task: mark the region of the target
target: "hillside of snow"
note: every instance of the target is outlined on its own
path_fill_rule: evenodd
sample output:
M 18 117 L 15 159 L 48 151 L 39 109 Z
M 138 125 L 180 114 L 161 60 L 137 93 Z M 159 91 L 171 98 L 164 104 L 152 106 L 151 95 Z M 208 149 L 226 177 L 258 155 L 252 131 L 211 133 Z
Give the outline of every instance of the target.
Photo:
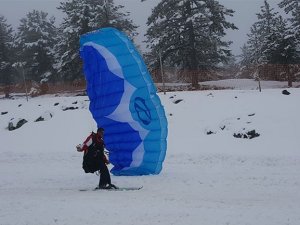
M 62 96 L 56 97 L 48 95 L 34 98 L 16 97 L 12 99 L 0 98 L 0 197 L 0 225 L 93 225 L 98 224 L 147 225 L 151 224 L 178 225 L 300 225 L 300 88 L 286 89 L 291 95 L 282 94 L 284 84 L 275 88 L 270 84 L 269 88 L 260 92 L 248 86 L 243 89 L 210 91 L 177 92 L 159 93 L 169 124 L 168 145 L 167 154 L 161 174 L 155 176 L 123 177 L 112 176 L 112 182 L 120 187 L 143 186 L 142 190 L 121 192 L 111 191 L 92 191 L 98 183 L 99 177 L 94 174 L 85 174 L 81 167 L 82 153 L 76 152 L 75 146 L 83 141 L 92 130 L 97 130 L 88 108 L 89 102 L 87 96 Z M 8 131 L 9 123 L 16 125 L 20 119 L 26 119 L 26 123 L 18 129 Z M 86 188 L 92 190 L 84 192 L 78 190 Z

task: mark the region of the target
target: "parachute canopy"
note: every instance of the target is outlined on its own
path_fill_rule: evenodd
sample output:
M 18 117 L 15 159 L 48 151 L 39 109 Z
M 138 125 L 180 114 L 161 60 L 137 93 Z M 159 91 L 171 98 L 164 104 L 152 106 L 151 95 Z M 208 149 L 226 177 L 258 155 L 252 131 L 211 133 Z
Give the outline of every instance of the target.
M 162 164 L 165 157 L 167 145 L 167 121 L 164 110 L 151 77 L 142 58 L 126 35 L 113 28 L 104 28 L 82 35 L 80 39 L 80 55 L 84 62 L 84 71 L 87 83 L 87 93 L 90 100 L 90 104 L 89 108 L 96 122 L 98 127 L 102 127 L 106 130 L 104 136 L 106 148 L 109 152 L 110 161 L 114 166 L 111 171 L 115 175 L 139 175 L 158 174 L 162 169 Z

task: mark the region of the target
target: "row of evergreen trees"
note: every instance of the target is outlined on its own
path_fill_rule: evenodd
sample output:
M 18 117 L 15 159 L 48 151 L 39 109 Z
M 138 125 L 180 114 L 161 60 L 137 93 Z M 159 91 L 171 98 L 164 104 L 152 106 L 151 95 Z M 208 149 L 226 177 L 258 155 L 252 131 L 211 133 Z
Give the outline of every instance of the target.
M 16 33 L 14 33 L 10 25 L 6 24 L 6 19 L 0 15 L 0 82 L 5 83 L 13 83 L 23 79 L 22 73 L 27 79 L 39 82 L 73 81 L 78 78 L 82 78 L 82 63 L 79 56 L 79 39 L 81 34 L 103 27 L 111 26 L 122 30 L 132 37 L 136 35 L 135 29 L 137 28 L 129 17 L 129 13 L 122 12 L 123 5 L 115 5 L 113 0 L 70 0 L 65 2 L 61 2 L 58 9 L 65 13 L 62 24 L 58 27 L 55 26 L 55 17 L 49 18 L 46 12 L 34 10 L 28 13 L 25 18 L 20 19 L 20 24 Z
M 242 68 L 242 72 L 249 70 L 257 77 L 265 78 L 269 78 L 262 68 L 271 68 L 266 66 L 270 64 L 275 65 L 286 65 L 285 70 L 287 71 L 281 71 L 280 77 L 273 77 L 273 79 L 288 80 L 290 85 L 296 79 L 297 71 L 299 71 L 300 57 L 300 0 L 284 0 L 279 3 L 279 7 L 283 9 L 287 15 L 291 15 L 286 19 L 284 18 L 270 6 L 267 0 L 264 1 L 260 11 L 257 15 L 258 20 L 252 26 L 248 35 L 248 41 L 242 48 L 241 62 Z
M 231 42 L 222 40 L 227 29 L 237 29 L 234 24 L 227 21 L 225 17 L 232 17 L 234 11 L 226 8 L 217 1 L 213 0 L 162 0 L 154 9 L 151 16 L 148 19 L 147 25 L 149 26 L 146 35 L 151 51 L 148 55 L 148 60 L 154 67 L 157 66 L 158 56 L 161 55 L 162 61 L 169 66 L 175 67 L 179 70 L 186 71 L 194 88 L 198 88 L 198 72 L 215 68 L 220 63 L 225 63 L 232 55 L 229 49 Z
M 133 39 L 136 35 L 136 26 L 130 18 L 130 14 L 123 11 L 123 6 L 115 4 L 113 0 L 70 0 L 60 3 L 58 9 L 65 13 L 62 24 L 58 27 L 55 26 L 55 18 L 49 18 L 47 13 L 35 10 L 27 14 L 25 18 L 21 19 L 17 32 L 14 32 L 4 17 L 0 15 L 0 82 L 10 83 L 22 78 L 20 74 L 24 73 L 28 79 L 39 81 L 72 81 L 78 78 L 82 78 L 82 67 L 79 55 L 79 39 L 80 35 L 99 28 L 108 26 L 115 27 L 125 32 Z M 147 62 L 151 69 L 159 67 L 160 58 L 164 65 L 175 67 L 181 71 L 189 71 L 187 80 L 191 82 L 194 88 L 198 87 L 199 71 L 209 71 L 215 69 L 221 64 L 226 64 L 232 57 L 230 47 L 231 41 L 223 41 L 227 29 L 238 29 L 233 23 L 228 22 L 228 18 L 233 16 L 234 11 L 226 8 L 216 0 L 161 0 L 153 10 L 147 22 L 148 27 L 146 35 L 149 51 L 146 56 Z M 258 17 L 258 21 L 252 25 L 247 44 L 243 48 L 241 64 L 245 66 L 254 65 L 286 63 L 291 64 L 299 62 L 300 18 L 300 0 L 284 0 L 279 4 L 290 17 L 286 20 L 277 14 L 265 0 Z

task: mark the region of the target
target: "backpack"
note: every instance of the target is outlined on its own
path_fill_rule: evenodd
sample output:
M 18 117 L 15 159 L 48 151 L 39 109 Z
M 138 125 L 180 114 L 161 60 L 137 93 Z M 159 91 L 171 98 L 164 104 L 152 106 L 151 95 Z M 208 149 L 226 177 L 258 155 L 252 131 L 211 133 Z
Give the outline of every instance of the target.
M 84 169 L 85 173 L 93 173 L 99 170 L 100 170 L 100 162 L 103 156 L 102 155 L 100 151 L 96 149 L 97 148 L 93 145 L 91 145 L 88 150 L 86 154 L 84 154 L 83 159 L 82 168 Z

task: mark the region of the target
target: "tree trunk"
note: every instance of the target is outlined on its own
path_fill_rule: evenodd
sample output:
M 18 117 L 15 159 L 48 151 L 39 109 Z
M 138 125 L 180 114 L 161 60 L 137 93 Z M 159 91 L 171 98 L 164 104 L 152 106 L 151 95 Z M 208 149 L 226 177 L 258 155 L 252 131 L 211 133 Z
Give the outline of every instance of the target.
M 192 88 L 195 89 L 199 89 L 198 77 L 197 68 L 197 56 L 195 46 L 196 42 L 195 41 L 195 36 L 193 24 L 192 20 L 189 20 L 187 24 L 188 32 L 189 44 L 190 56 L 189 54 L 190 59 L 190 63 L 189 68 L 191 72 L 192 80 Z M 191 18 L 192 16 L 192 12 L 191 5 L 190 1 L 186 1 L 185 6 L 188 18 Z
M 292 87 L 293 83 L 292 85 L 293 81 L 293 77 L 292 72 L 290 68 L 290 65 L 287 65 L 286 72 L 287 73 L 288 87 Z
M 10 97 L 10 93 L 11 87 L 10 85 L 6 85 L 4 88 L 4 90 L 5 98 L 9 98 Z
M 293 86 L 292 82 L 293 83 L 292 77 L 289 71 L 287 75 L 288 75 L 288 87 L 292 87 Z

